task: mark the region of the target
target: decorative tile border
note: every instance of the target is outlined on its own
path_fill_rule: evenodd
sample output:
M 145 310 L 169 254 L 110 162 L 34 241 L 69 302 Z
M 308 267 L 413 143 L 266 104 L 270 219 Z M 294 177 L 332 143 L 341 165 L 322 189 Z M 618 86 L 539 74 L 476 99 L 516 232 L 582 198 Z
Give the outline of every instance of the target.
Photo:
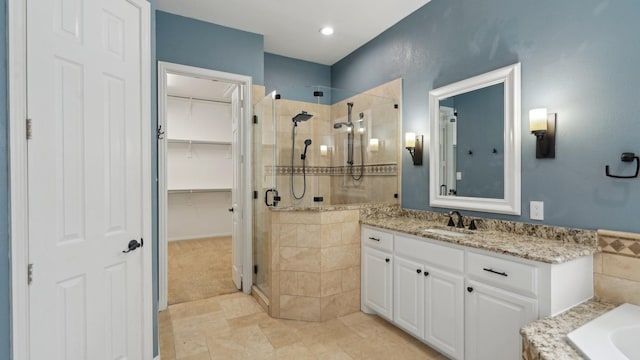
M 348 175 L 352 173 L 359 175 L 361 170 L 359 164 L 352 167 L 348 166 L 314 166 L 304 167 L 305 174 L 311 176 L 335 176 Z M 365 165 L 363 169 L 364 171 L 364 175 L 394 176 L 398 174 L 398 166 L 394 162 L 389 164 L 379 164 Z M 279 176 L 291 174 L 291 166 L 265 166 L 265 174 L 269 176 L 274 174 Z M 302 175 L 303 171 L 302 166 L 295 166 L 293 169 L 293 175 Z
M 640 234 L 615 231 L 605 230 L 597 230 L 598 241 L 598 245 L 604 253 L 608 253 L 636 258 L 640 258 Z

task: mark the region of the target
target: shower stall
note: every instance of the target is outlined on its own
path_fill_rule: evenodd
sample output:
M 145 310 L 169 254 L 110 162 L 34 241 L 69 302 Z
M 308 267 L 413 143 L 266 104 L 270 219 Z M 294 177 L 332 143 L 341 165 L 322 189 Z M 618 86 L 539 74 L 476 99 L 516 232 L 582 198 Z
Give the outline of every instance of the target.
M 275 214 L 274 210 L 316 210 L 329 206 L 369 203 L 397 203 L 400 147 L 399 126 L 400 122 L 399 91 L 381 91 L 395 96 L 386 97 L 321 87 L 286 88 L 269 94 L 255 105 L 254 111 L 258 122 L 254 125 L 253 152 L 254 189 L 258 198 L 254 203 L 254 284 L 269 298 L 271 294 L 270 280 L 272 245 L 270 241 L 273 230 L 271 218 Z

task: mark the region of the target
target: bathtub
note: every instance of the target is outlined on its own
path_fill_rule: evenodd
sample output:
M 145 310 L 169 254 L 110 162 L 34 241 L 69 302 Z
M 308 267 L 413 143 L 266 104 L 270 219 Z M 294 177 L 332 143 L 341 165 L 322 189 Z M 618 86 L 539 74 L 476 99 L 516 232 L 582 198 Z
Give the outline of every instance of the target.
M 629 304 L 624 304 L 591 321 L 567 335 L 570 342 L 587 358 L 593 360 L 636 360 L 640 359 L 640 306 Z

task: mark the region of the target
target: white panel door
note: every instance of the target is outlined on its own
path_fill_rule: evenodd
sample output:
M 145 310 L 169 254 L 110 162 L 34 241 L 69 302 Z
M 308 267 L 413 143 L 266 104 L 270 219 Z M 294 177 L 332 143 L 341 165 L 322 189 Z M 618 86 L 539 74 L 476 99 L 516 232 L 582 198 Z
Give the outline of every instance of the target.
M 522 341 L 519 331 L 521 327 L 537 319 L 537 301 L 509 292 L 480 283 L 468 280 L 466 297 L 465 350 L 465 359 L 470 360 L 505 360 L 520 359 L 522 351 L 521 345 Z
M 242 201 L 241 191 L 242 187 L 240 172 L 242 154 L 241 153 L 240 122 L 242 118 L 241 91 L 243 90 L 241 86 L 237 86 L 232 95 L 231 113 L 232 125 L 232 140 L 231 144 L 232 150 L 233 175 L 231 196 L 232 204 L 232 231 L 232 279 L 237 289 L 242 289 L 242 274 L 243 252 L 243 245 L 244 241 L 241 237 L 242 232 L 241 229 L 243 211 L 240 205 Z M 250 282 L 247 286 L 251 286 Z
M 392 303 L 392 294 L 393 290 L 392 285 L 392 255 L 384 252 L 367 247 L 363 247 L 362 287 L 363 285 L 362 293 L 364 305 L 374 311 L 379 315 L 390 320 L 392 319 L 393 312 Z
M 32 359 L 143 359 L 143 308 L 142 293 L 145 285 L 142 270 L 143 252 L 152 251 L 149 245 L 124 254 L 131 240 L 140 242 L 143 234 L 143 162 L 142 135 L 150 133 L 141 127 L 147 110 L 142 108 L 143 92 L 149 92 L 148 84 L 142 84 L 149 67 L 143 64 L 143 49 L 149 46 L 141 28 L 148 23 L 148 3 L 136 0 L 85 1 L 81 0 L 27 0 L 28 115 L 33 120 L 33 134 L 28 143 L 29 245 L 29 260 L 33 265 L 33 281 L 30 287 L 30 339 Z
M 462 359 L 464 355 L 464 280 L 462 275 L 457 275 L 429 267 L 425 267 L 425 320 L 424 324 L 425 332 L 425 341 L 437 347 L 447 355 L 455 359 Z
M 424 336 L 424 285 L 423 265 L 398 256 L 394 256 L 394 297 L 393 302 L 394 306 L 393 319 L 396 324 L 410 333 L 421 338 Z

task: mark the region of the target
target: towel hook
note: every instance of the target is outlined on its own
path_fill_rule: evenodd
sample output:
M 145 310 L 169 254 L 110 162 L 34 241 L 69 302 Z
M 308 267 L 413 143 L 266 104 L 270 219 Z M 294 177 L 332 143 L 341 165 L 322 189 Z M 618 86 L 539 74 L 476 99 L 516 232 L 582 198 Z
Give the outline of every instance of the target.
M 609 168 L 609 164 L 605 166 L 605 173 L 607 177 L 626 179 L 631 178 L 637 178 L 640 172 L 640 158 L 633 153 L 631 152 L 626 152 L 621 154 L 621 161 L 624 162 L 631 162 L 635 160 L 636 164 L 636 168 L 635 173 L 636 174 L 627 176 L 615 175 L 610 174 Z

